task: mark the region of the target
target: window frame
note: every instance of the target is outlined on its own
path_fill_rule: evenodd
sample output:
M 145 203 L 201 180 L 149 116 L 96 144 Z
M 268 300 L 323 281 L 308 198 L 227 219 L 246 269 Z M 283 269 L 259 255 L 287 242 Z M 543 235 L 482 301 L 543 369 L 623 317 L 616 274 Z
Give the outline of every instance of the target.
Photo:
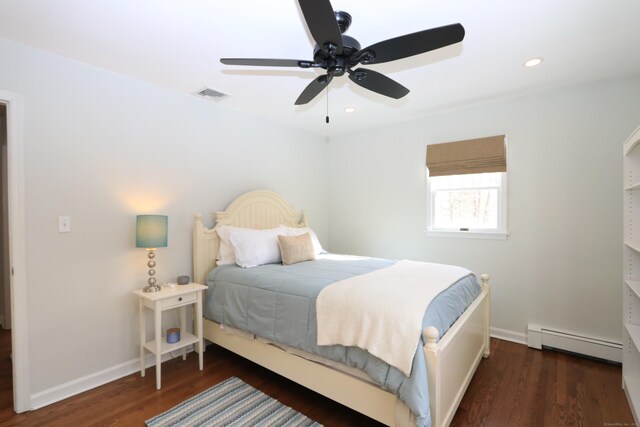
M 501 240 L 506 240 L 509 235 L 507 225 L 507 172 L 500 172 L 500 185 L 498 188 L 498 208 L 497 229 L 485 230 L 479 229 L 459 230 L 434 228 L 433 225 L 434 213 L 433 215 L 435 194 L 432 190 L 431 178 L 429 175 L 428 168 L 426 168 L 426 191 L 427 213 L 426 232 L 427 236 L 437 237 L 458 238 L 492 239 Z

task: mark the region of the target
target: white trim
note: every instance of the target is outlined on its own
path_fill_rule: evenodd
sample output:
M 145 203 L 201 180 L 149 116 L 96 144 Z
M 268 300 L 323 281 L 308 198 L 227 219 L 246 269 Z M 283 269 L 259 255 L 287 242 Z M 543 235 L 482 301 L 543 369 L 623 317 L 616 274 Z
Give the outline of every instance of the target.
M 516 343 L 524 345 L 527 345 L 527 338 L 526 334 L 499 328 L 491 327 L 490 330 L 490 336 L 499 339 Z
M 28 305 L 26 259 L 26 245 L 24 173 L 23 112 L 23 100 L 22 95 L 0 90 L 0 101 L 7 103 L 7 121 L 8 143 L 7 149 L 9 218 L 9 248 L 10 266 L 12 273 L 10 283 L 12 304 L 11 321 L 12 329 L 13 387 L 14 410 L 18 413 L 30 410 L 30 397 L 29 387 L 30 381 L 28 327 Z
M 35 410 L 40 408 L 57 402 L 86 391 L 100 386 L 140 371 L 140 359 L 139 357 L 126 362 L 85 376 L 31 395 L 31 409 Z M 155 366 L 155 355 L 151 354 L 147 354 L 145 358 L 145 367 Z M 172 359 L 171 354 L 166 354 L 162 356 L 162 362 Z M 193 351 L 193 345 L 187 348 L 188 353 Z M 175 357 L 182 358 L 182 353 Z
M 494 232 L 463 231 L 449 231 L 429 230 L 425 230 L 426 235 L 430 237 L 458 238 L 463 239 L 476 239 L 499 240 L 507 240 L 510 233 Z
M 527 346 L 533 348 L 541 350 L 542 348 L 542 327 L 538 325 L 529 323 L 527 329 L 527 343 L 526 341 Z

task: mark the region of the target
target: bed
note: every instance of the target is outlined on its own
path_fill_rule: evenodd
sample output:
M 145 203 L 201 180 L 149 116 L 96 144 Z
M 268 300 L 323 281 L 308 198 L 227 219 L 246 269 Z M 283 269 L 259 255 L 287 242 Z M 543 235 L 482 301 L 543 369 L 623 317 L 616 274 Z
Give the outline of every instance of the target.
M 401 399 L 386 385 L 379 385 L 360 370 L 279 342 L 224 326 L 225 322 L 205 317 L 202 330 L 206 339 L 323 395 L 389 426 L 410 426 L 416 424 L 416 419 L 405 399 Z M 425 386 L 428 391 L 428 424 L 437 427 L 449 425 L 481 358 L 489 356 L 489 277 L 482 274 L 479 291 L 468 306 L 441 337 L 439 329 L 429 324 L 424 326 L 422 337 L 424 344 L 417 352 L 413 363 L 425 365 Z M 219 255 L 220 241 L 217 231 L 222 225 L 262 230 L 275 228 L 282 225 L 290 227 L 308 227 L 306 216 L 295 210 L 279 194 L 265 190 L 258 190 L 239 196 L 222 212 L 216 212 L 215 228 L 204 227 L 201 214 L 196 214 L 193 235 L 193 253 L 194 281 L 207 284 L 207 276 L 213 274 L 224 278 L 224 266 L 214 269 Z M 249 270 L 257 274 L 258 268 Z M 272 265 L 270 269 L 280 268 Z

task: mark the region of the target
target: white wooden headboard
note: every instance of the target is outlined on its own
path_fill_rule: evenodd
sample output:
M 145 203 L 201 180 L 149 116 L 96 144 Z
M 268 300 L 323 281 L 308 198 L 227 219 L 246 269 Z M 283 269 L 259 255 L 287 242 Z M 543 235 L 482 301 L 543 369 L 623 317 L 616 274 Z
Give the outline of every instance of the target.
M 215 267 L 219 248 L 219 240 L 215 228 L 220 225 L 229 225 L 239 227 L 258 229 L 274 228 L 281 224 L 296 227 L 308 227 L 306 216 L 299 211 L 294 210 L 286 200 L 277 193 L 267 190 L 258 190 L 246 193 L 238 197 L 229 204 L 225 211 L 216 212 L 214 228 L 207 229 L 202 222 L 202 217 L 201 213 L 196 213 L 193 234 L 193 266 L 194 282 L 204 284 L 207 273 Z

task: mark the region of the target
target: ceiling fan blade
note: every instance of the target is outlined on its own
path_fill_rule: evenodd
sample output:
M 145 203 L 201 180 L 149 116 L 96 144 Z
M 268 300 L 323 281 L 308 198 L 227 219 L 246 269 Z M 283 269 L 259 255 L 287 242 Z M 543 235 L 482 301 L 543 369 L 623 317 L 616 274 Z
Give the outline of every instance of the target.
M 314 64 L 314 62 L 306 60 L 286 59 L 241 58 L 221 58 L 220 62 L 227 65 L 256 66 L 290 67 L 311 68 Z
M 458 23 L 440 27 L 434 28 L 401 36 L 383 41 L 370 46 L 356 53 L 357 57 L 361 59 L 362 64 L 375 64 L 387 62 L 412 56 L 441 48 L 453 44 L 460 42 L 464 39 L 465 32 L 464 27 Z M 374 57 L 369 57 L 370 52 Z
M 390 78 L 378 72 L 368 69 L 360 68 L 349 73 L 349 79 L 360 86 L 367 89 L 388 97 L 396 99 L 402 98 L 410 92 L 408 89 Z
M 324 47 L 328 43 L 332 44 L 336 46 L 336 54 L 341 54 L 343 49 L 342 36 L 333 9 L 329 0 L 298 0 L 300 7 L 302 11 L 309 30 L 313 38 L 320 47 Z
M 295 105 L 301 105 L 306 104 L 316 97 L 324 88 L 326 88 L 331 81 L 333 77 L 327 74 L 320 76 L 312 81 L 303 91 L 295 102 Z

